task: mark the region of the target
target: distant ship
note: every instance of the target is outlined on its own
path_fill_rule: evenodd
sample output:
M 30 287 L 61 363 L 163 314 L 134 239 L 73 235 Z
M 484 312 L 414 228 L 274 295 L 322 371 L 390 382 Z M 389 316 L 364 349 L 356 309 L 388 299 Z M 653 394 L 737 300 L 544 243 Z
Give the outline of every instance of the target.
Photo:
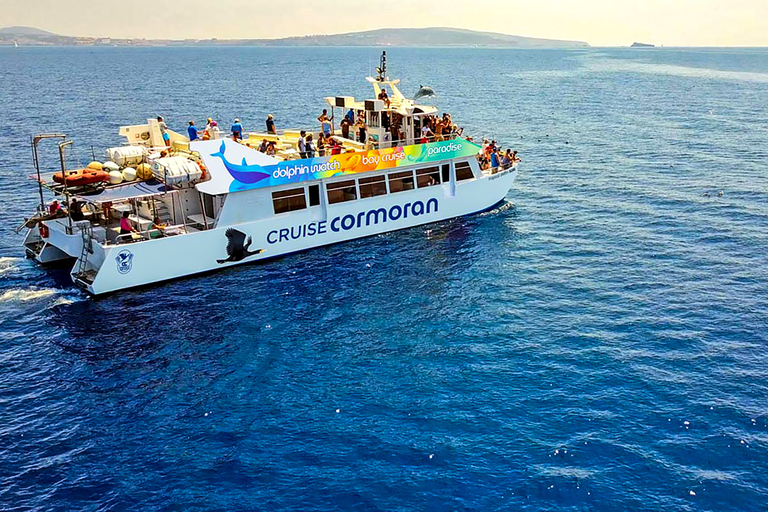
M 631 46 L 631 48 L 655 48 L 655 45 L 651 44 L 636 42 L 634 42 Z

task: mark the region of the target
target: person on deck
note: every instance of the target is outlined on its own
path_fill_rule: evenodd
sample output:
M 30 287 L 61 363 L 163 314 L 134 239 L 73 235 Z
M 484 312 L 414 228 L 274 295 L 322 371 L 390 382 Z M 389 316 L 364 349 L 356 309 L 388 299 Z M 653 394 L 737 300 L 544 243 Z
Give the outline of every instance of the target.
M 301 160 L 307 158 L 305 136 L 306 138 L 306 131 L 300 130 L 300 135 L 298 139 L 297 145 Z
M 366 140 L 366 132 L 367 128 L 365 123 L 363 117 L 358 117 L 358 120 L 356 126 L 357 131 L 358 135 L 358 139 L 360 143 L 365 144 Z
M 267 148 L 266 153 L 267 155 L 271 156 L 275 156 L 276 154 L 276 142 L 274 141 L 270 141 Z
M 187 129 L 189 137 L 190 142 L 197 140 L 198 140 L 198 130 L 195 124 L 194 120 L 190 120 L 189 123 L 188 129 Z
M 349 140 L 350 136 L 350 130 L 351 124 L 348 118 L 349 117 L 345 117 L 341 120 L 340 124 L 342 136 L 343 137 Z
M 258 151 L 262 153 L 266 153 L 269 144 L 267 140 L 268 139 L 263 139 L 258 149 Z
M 171 146 L 170 139 L 168 132 L 168 127 L 164 120 L 162 116 L 158 116 L 157 119 L 158 125 L 162 135 L 163 140 L 166 146 L 169 147 Z
M 317 118 L 321 125 L 322 131 L 326 137 L 331 135 L 332 131 L 332 118 L 328 116 L 327 109 L 323 109 L 321 115 Z
M 490 155 L 490 167 L 493 169 L 498 168 L 500 164 L 499 156 L 498 152 L 498 148 L 494 147 Z
M 74 221 L 79 221 L 84 220 L 84 215 L 82 209 L 82 204 L 75 199 L 73 199 L 70 204 L 69 212 L 70 214 L 70 218 Z
M 325 156 L 326 151 L 325 150 L 327 144 L 325 135 L 321 132 L 318 137 L 317 143 L 318 155 L 321 157 Z
M 122 215 L 120 222 L 120 235 L 127 235 L 135 232 L 138 233 L 138 231 L 131 224 L 129 218 L 129 212 L 125 211 Z
M 153 222 L 150 228 L 149 233 L 149 237 L 152 239 L 159 238 L 165 236 L 164 229 L 168 226 L 164 223 L 162 223 L 159 217 L 154 217 Z M 122 230 L 122 218 L 121 220 L 121 232 Z
M 378 95 L 378 99 L 384 101 L 384 104 L 385 102 L 387 108 L 390 108 L 391 102 L 385 89 L 382 89 Z
M 207 122 L 203 132 L 202 140 L 210 140 L 212 137 L 212 126 L 213 120 L 210 116 L 207 120 Z
M 305 157 L 310 158 L 314 158 L 315 156 L 315 148 L 313 142 L 313 136 L 311 133 L 306 136 L 305 145 L 305 152 L 307 156 Z
M 242 140 L 242 136 L 243 130 L 242 124 L 240 122 L 239 118 L 235 118 L 234 122 L 231 127 L 231 131 L 232 135 L 234 141 L 238 141 Z
M 266 124 L 267 132 L 270 134 L 276 134 L 274 119 L 272 114 L 269 114 L 266 120 Z
M 61 206 L 58 200 L 54 199 L 54 200 L 49 206 L 49 215 L 54 216 L 58 215 L 62 210 Z
M 351 126 L 355 124 L 355 114 L 353 109 L 351 107 L 346 114 L 346 117 L 349 121 Z
M 430 136 L 433 136 L 434 134 L 427 124 L 425 123 L 423 127 L 421 129 L 421 134 L 422 136 L 420 142 L 423 143 L 428 143 L 429 141 Z

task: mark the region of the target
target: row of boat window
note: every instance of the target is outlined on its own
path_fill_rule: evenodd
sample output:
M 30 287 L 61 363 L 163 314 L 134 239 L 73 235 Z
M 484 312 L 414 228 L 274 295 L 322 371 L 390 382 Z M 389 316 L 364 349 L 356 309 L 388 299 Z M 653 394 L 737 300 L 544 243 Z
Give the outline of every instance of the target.
M 440 167 L 436 166 L 414 170 L 397 172 L 330 183 L 326 185 L 328 204 L 333 204 L 360 199 L 378 196 L 437 185 L 449 182 L 450 178 L 450 170 L 449 165 L 445 164 Z M 275 214 L 305 209 L 309 206 L 316 206 L 320 204 L 320 188 L 318 184 L 309 185 L 307 195 L 304 187 L 272 192 L 273 205 Z M 456 181 L 468 180 L 474 178 L 469 162 L 459 162 L 455 164 Z

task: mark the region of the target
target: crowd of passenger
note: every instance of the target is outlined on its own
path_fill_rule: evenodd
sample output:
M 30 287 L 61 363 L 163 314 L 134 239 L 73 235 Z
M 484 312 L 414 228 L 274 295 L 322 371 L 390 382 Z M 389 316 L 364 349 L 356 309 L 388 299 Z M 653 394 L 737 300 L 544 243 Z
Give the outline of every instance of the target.
M 482 170 L 499 169 L 507 169 L 522 161 L 517 152 L 508 148 L 504 149 L 494 140 L 488 141 L 488 139 L 484 139 L 482 145 L 482 149 L 478 157 L 479 164 Z
M 329 114 L 327 109 L 323 109 L 317 120 L 321 126 L 316 139 L 314 134 L 301 130 L 297 143 L 298 156 L 303 159 L 339 154 L 345 151 L 336 131 L 333 114 Z M 441 115 L 427 115 L 416 118 L 416 143 L 426 143 L 450 140 L 463 135 L 464 129 L 453 122 L 449 112 Z M 510 167 L 520 161 L 516 151 L 501 148 L 495 140 L 489 141 L 484 138 L 481 152 L 478 157 L 482 170 Z M 368 139 L 368 127 L 365 121 L 365 111 L 349 108 L 337 127 L 341 138 L 365 145 Z M 391 141 L 397 144 L 405 141 L 403 116 L 397 112 L 385 111 L 380 113 L 382 127 L 390 132 Z M 194 120 L 190 120 L 187 130 L 190 141 L 219 139 L 225 136 L 216 121 L 209 117 L 203 131 L 199 130 Z M 274 157 L 278 151 L 277 142 L 264 137 L 257 149 L 261 152 Z M 235 142 L 243 139 L 244 128 L 239 118 L 235 118 L 230 129 L 230 135 Z M 277 135 L 274 116 L 270 113 L 265 120 L 266 134 Z M 379 97 L 389 108 L 390 100 L 383 89 Z M 157 117 L 165 140 L 167 127 L 161 117 Z M 466 140 L 473 141 L 467 135 Z

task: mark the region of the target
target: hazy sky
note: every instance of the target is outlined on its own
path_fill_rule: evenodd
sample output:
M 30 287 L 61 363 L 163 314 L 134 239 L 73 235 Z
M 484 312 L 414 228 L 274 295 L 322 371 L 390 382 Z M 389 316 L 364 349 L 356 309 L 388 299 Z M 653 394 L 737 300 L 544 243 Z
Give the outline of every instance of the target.
M 433 0 L 429 1 L 383 0 L 285 0 L 266 2 L 255 0 L 187 0 L 167 2 L 160 0 L 0 0 L 0 26 L 22 25 L 33 26 L 65 35 L 159 38 L 270 38 L 296 35 L 338 33 L 389 27 L 449 26 L 545 38 L 582 40 L 594 45 L 627 45 L 635 41 L 649 42 L 669 46 L 768 46 L 768 0 Z

